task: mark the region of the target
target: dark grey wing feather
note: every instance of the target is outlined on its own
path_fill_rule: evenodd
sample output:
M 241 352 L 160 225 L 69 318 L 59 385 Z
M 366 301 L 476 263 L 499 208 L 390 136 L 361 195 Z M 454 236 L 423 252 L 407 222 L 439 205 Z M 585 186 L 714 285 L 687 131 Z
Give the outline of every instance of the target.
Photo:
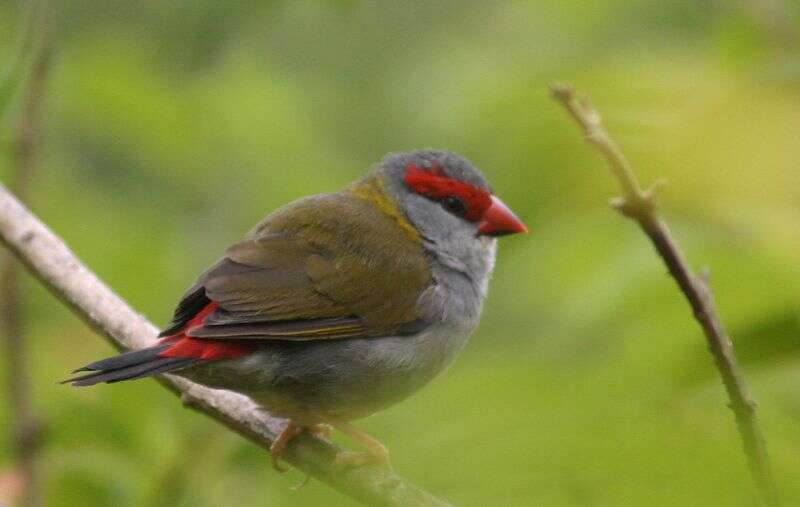
M 360 336 L 362 331 L 361 320 L 356 317 L 345 317 L 322 319 L 283 321 L 259 321 L 258 316 L 249 321 L 237 317 L 234 323 L 229 323 L 224 319 L 220 320 L 215 312 L 205 321 L 203 326 L 191 329 L 187 334 L 194 338 L 217 339 L 251 339 L 266 338 L 304 340 L 310 340 L 323 338 L 346 337 Z

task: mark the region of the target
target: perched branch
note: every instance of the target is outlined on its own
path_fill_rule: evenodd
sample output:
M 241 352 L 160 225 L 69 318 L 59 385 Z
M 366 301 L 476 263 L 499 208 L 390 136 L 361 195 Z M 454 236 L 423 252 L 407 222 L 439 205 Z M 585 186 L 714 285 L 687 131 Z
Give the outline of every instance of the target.
M 18 265 L 9 253 L 0 258 L 0 298 L 3 302 L 0 318 L 0 331 L 5 349 L 6 383 L 10 413 L 14 414 L 10 428 L 10 437 L 14 451 L 15 465 L 18 469 L 20 489 L 20 505 L 31 507 L 42 505 L 39 483 L 37 458 L 42 438 L 42 423 L 31 407 L 30 373 L 27 366 L 27 352 L 25 344 L 22 319 L 23 307 Z M 38 46 L 33 48 L 34 54 L 23 92 L 21 112 L 11 149 L 13 158 L 12 184 L 20 197 L 27 197 L 37 166 L 41 132 L 41 108 L 51 53 L 52 25 L 50 6 L 48 2 L 31 2 L 29 7 L 31 12 L 30 37 L 38 36 Z
M 80 262 L 68 247 L 6 190 L 0 185 L 0 239 L 50 291 L 99 333 L 119 349 L 140 349 L 154 344 L 158 330 L 142 316 L 133 310 Z M 368 505 L 389 506 L 445 506 L 449 505 L 392 472 L 368 466 L 342 471 L 335 470 L 331 465 L 339 448 L 329 442 L 309 435 L 301 435 L 290 443 L 284 458 L 301 471 L 326 483 L 342 493 Z M 211 389 L 174 376 L 167 375 L 160 378 L 162 385 L 179 395 L 184 404 L 208 415 L 266 449 L 286 425 L 286 421 L 274 417 L 259 408 L 247 397 L 231 392 Z
M 600 115 L 587 101 L 578 99 L 571 87 L 555 86 L 551 88 L 554 99 L 561 103 L 582 129 L 589 143 L 599 150 L 606 159 L 622 189 L 622 196 L 613 200 L 612 205 L 624 215 L 636 221 L 651 241 L 692 308 L 694 315 L 704 332 L 710 349 L 728 395 L 751 472 L 766 505 L 778 505 L 778 494 L 771 474 L 765 441 L 755 411 L 756 404 L 748 390 L 743 375 L 737 365 L 732 343 L 722 325 L 717 313 L 706 275 L 698 277 L 694 275 L 684 256 L 674 241 L 666 224 L 658 213 L 655 199 L 659 183 L 647 190 L 642 189 L 625 156 L 604 128 Z

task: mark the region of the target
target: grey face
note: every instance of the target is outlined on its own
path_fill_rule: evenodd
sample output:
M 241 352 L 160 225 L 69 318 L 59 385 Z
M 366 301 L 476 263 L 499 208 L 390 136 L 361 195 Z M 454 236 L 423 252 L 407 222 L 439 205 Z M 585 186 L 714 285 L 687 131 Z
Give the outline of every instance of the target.
M 468 277 L 485 291 L 486 281 L 493 266 L 497 240 L 487 236 L 479 235 L 477 222 L 468 220 L 449 210 L 444 202 L 430 198 L 412 191 L 406 183 L 405 179 L 409 166 L 413 165 L 421 169 L 439 168 L 442 175 L 491 193 L 491 188 L 482 173 L 465 159 L 447 151 L 426 150 L 407 153 L 394 154 L 387 156 L 377 170 L 385 175 L 390 190 L 409 219 L 421 234 L 425 248 L 439 263 Z

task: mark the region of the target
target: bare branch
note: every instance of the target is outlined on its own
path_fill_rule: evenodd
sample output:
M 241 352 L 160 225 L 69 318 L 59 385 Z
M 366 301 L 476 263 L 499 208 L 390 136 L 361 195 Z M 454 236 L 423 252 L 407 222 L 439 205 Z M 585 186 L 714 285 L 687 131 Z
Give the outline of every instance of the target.
M 765 503 L 771 505 L 779 505 L 777 490 L 772 477 L 764 438 L 755 411 L 756 404 L 747 387 L 742 373 L 737 365 L 732 343 L 720 321 L 706 275 L 696 277 L 672 237 L 664 220 L 659 216 L 655 200 L 658 184 L 648 190 L 643 190 L 624 155 L 603 126 L 600 114 L 585 100 L 579 100 L 571 86 L 554 86 L 550 89 L 554 98 L 561 103 L 582 129 L 588 141 L 601 152 L 621 186 L 623 195 L 613 201 L 613 205 L 626 216 L 636 221 L 651 241 L 691 306 L 695 317 L 705 334 L 708 345 L 728 395 L 752 475 Z
M 154 344 L 158 330 L 142 316 L 133 310 L 80 262 L 64 243 L 33 215 L 4 187 L 0 186 L 0 239 L 50 291 L 99 333 L 119 349 L 140 349 Z M 368 505 L 387 506 L 448 506 L 447 502 L 437 498 L 392 472 L 368 466 L 338 472 L 331 466 L 338 448 L 329 442 L 309 435 L 301 435 L 290 443 L 285 456 L 286 460 L 300 470 L 328 484 L 340 492 Z M 177 394 L 186 405 L 213 418 L 266 449 L 287 423 L 283 420 L 276 418 L 260 409 L 247 397 L 231 392 L 211 389 L 167 374 L 159 379 L 164 386 Z M 265 469 L 269 463 L 265 457 Z

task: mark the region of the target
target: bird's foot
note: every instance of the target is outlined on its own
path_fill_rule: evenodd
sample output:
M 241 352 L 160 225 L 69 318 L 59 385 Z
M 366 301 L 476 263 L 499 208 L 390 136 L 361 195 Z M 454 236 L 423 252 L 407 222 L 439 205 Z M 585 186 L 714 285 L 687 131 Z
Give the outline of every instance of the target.
M 347 469 L 371 464 L 391 471 L 389 452 L 383 444 L 368 434 L 354 427 L 348 423 L 336 423 L 334 426 L 354 441 L 365 448 L 367 452 L 341 451 L 337 453 L 332 465 L 335 471 L 343 471 Z M 284 474 L 289 469 L 281 465 L 280 461 L 289 443 L 296 437 L 305 431 L 319 438 L 330 439 L 332 429 L 331 425 L 322 423 L 308 426 L 302 426 L 291 420 L 270 447 L 271 461 L 275 470 Z
M 366 452 L 341 451 L 337 453 L 332 465 L 335 471 L 343 471 L 350 468 L 358 467 L 371 464 L 391 471 L 391 466 L 388 449 L 380 442 L 368 434 L 354 427 L 348 423 L 338 423 L 333 426 L 359 444 L 366 448 Z
M 331 425 L 324 423 L 319 423 L 301 428 L 305 431 L 315 437 L 327 440 L 331 440 L 332 430 Z M 310 476 L 306 474 L 302 482 L 290 488 L 294 491 L 298 491 L 304 487 L 310 481 Z
M 302 426 L 296 424 L 291 420 L 278 437 L 273 442 L 270 447 L 271 460 L 273 468 L 280 473 L 285 473 L 289 469 L 282 466 L 279 462 L 287 446 L 291 440 L 300 434 L 303 430 Z
M 331 440 L 332 430 L 332 425 L 324 423 L 319 423 L 310 426 L 306 428 L 309 433 L 314 436 L 320 438 L 327 440 Z

